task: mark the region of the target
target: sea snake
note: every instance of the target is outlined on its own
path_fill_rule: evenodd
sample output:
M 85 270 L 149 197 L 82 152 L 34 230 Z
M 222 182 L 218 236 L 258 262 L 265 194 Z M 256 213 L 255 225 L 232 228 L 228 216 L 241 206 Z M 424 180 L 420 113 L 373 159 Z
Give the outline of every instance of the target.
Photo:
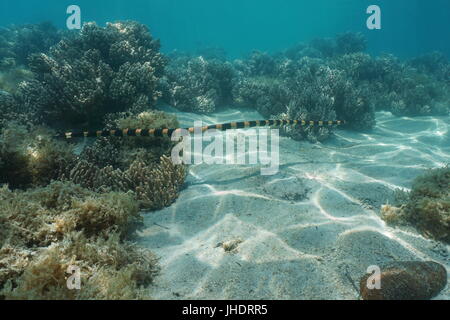
M 339 120 L 321 121 L 295 120 L 256 120 L 254 121 L 232 122 L 228 123 L 211 125 L 202 127 L 178 128 L 171 129 L 167 128 L 153 129 L 122 129 L 100 130 L 96 131 L 92 130 L 82 131 L 74 131 L 56 134 L 56 136 L 68 139 L 72 138 L 91 137 L 136 137 L 140 136 L 147 137 L 151 136 L 160 137 L 168 136 L 169 138 L 176 130 L 185 130 L 193 134 L 196 130 L 200 130 L 203 132 L 207 130 L 214 129 L 222 131 L 232 129 L 239 129 L 266 126 L 283 126 L 287 125 L 300 126 L 326 126 L 341 125 L 347 122 Z

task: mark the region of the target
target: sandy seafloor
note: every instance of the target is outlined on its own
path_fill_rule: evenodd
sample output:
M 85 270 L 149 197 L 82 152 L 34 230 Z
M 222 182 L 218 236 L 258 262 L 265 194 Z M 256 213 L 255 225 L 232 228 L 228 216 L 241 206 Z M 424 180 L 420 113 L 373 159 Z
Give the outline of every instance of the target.
M 390 228 L 380 218 L 379 210 L 381 205 L 391 202 L 395 188 L 409 189 L 413 179 L 427 168 L 441 167 L 450 162 L 450 121 L 448 117 L 397 118 L 386 112 L 379 112 L 377 116 L 377 126 L 372 132 L 364 134 L 337 129 L 333 138 L 322 144 L 295 141 L 286 137 L 280 137 L 280 171 L 274 176 L 261 176 L 259 165 L 190 165 L 185 188 L 172 206 L 159 211 L 145 214 L 145 227 L 139 234 L 138 243 L 150 249 L 160 257 L 161 272 L 149 292 L 154 299 L 358 299 L 359 280 L 369 266 L 396 260 L 433 260 L 442 264 L 450 271 L 449 246 L 424 238 L 412 228 Z M 176 113 L 183 126 L 192 126 L 194 118 L 209 124 L 236 121 L 262 119 L 255 111 L 229 110 L 206 116 L 184 113 Z M 227 253 L 219 244 L 234 240 L 238 248 Z M 450 290 L 447 286 L 437 298 L 450 300 Z

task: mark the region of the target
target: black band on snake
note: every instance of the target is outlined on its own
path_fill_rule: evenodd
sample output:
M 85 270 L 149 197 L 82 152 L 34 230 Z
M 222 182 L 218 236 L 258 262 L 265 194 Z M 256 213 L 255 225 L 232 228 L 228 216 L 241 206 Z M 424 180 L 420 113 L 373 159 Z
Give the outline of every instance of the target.
M 167 136 L 170 137 L 176 130 L 185 130 L 193 134 L 198 129 L 202 131 L 213 129 L 223 131 L 231 129 L 240 129 L 267 126 L 284 126 L 288 125 L 299 126 L 332 126 L 345 124 L 345 121 L 338 120 L 322 121 L 294 120 L 254 120 L 256 121 L 232 122 L 228 123 L 211 125 L 198 128 L 195 127 L 185 128 L 178 128 L 170 129 L 166 128 L 156 129 L 117 129 L 93 131 L 92 130 L 84 131 L 75 131 L 57 134 L 57 137 L 67 138 L 96 137 L 135 137 L 139 136 L 146 137 L 150 136 L 161 137 Z

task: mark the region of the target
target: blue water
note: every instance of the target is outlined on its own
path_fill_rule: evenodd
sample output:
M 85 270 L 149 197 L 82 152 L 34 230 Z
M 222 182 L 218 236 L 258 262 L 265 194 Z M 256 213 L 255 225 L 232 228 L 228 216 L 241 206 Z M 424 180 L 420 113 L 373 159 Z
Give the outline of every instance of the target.
M 351 31 L 361 31 L 367 36 L 370 53 L 389 52 L 401 57 L 409 57 L 436 50 L 441 51 L 450 56 L 450 29 L 448 25 L 450 18 L 450 0 L 319 0 L 315 1 L 295 0 L 229 0 L 225 1 L 197 0 L 95 0 L 45 0 L 40 1 L 18 0 L 0 2 L 0 25 L 34 23 L 48 20 L 63 28 L 66 20 L 66 8 L 73 3 L 81 7 L 83 21 L 95 21 L 102 24 L 108 21 L 127 19 L 137 20 L 148 25 L 155 37 L 162 39 L 163 52 L 175 50 L 192 51 L 199 47 L 216 46 L 224 48 L 232 58 L 256 49 L 266 51 L 274 51 L 283 49 L 301 41 L 307 41 L 317 37 L 331 37 L 340 32 Z M 369 31 L 366 26 L 366 8 L 371 4 L 379 5 L 382 11 L 382 29 Z

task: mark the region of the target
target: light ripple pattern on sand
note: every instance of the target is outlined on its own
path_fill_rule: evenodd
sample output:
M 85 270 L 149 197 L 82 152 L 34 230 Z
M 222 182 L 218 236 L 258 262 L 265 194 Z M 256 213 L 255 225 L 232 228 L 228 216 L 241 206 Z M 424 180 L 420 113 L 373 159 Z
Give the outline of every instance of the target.
M 145 215 L 145 227 L 140 233 L 140 242 L 161 257 L 162 271 L 151 291 L 153 298 L 169 299 L 358 299 L 358 293 L 353 288 L 369 266 L 395 260 L 433 260 L 443 264 L 449 269 L 449 247 L 425 238 L 411 228 L 395 229 L 387 226 L 379 216 L 380 205 L 393 201 L 393 191 L 398 188 L 409 190 L 412 180 L 426 169 L 442 166 L 450 162 L 450 119 L 441 117 L 397 118 L 385 111 L 377 114 L 377 126 L 372 132 L 364 133 L 337 130 L 334 138 L 324 144 L 312 144 L 281 137 L 280 142 L 280 172 L 274 176 L 260 176 L 258 166 L 240 165 L 190 165 L 187 183 L 179 198 L 171 207 Z M 259 119 L 260 115 L 252 111 L 231 110 L 207 116 L 182 113 L 177 114 L 184 126 L 191 126 L 194 118 L 209 124 L 222 122 Z M 220 244 L 236 240 L 236 247 L 227 253 Z M 438 298 L 450 299 L 450 293 L 447 287 Z

